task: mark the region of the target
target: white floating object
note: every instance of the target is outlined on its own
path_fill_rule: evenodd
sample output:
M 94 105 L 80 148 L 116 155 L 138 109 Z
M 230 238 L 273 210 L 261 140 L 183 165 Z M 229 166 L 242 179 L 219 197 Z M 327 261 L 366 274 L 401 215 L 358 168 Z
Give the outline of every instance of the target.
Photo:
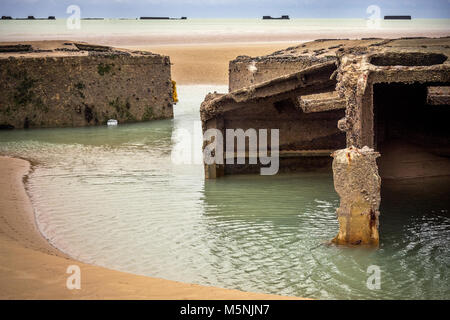
M 118 125 L 118 121 L 114 119 L 110 119 L 107 121 L 107 125 L 110 126 L 114 126 Z

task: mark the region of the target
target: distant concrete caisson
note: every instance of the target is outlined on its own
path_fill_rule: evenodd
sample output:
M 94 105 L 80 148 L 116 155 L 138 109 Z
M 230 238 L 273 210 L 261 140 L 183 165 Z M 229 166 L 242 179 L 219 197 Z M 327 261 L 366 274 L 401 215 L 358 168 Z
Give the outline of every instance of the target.
M 0 128 L 65 127 L 99 125 L 105 125 L 109 119 L 116 119 L 120 123 L 135 122 L 169 118 L 173 118 L 173 84 L 171 80 L 171 67 L 169 57 L 142 51 L 131 51 L 83 43 L 55 41 L 45 43 L 45 47 L 40 47 L 39 43 L 8 44 L 0 47 Z

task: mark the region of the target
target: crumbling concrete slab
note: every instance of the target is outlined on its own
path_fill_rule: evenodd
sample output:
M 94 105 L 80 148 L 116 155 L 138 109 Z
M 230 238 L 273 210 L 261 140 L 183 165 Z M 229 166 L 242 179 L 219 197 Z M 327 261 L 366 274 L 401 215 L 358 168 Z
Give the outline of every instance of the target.
M 393 141 L 400 140 L 400 144 L 413 146 L 414 153 L 396 160 L 390 155 L 380 168 L 388 168 L 390 172 L 383 172 L 393 177 L 433 176 L 437 174 L 450 174 L 449 168 L 450 132 L 447 120 L 450 116 L 449 108 L 429 107 L 433 105 L 449 106 L 450 68 L 450 37 L 437 38 L 365 39 L 357 40 L 323 39 L 288 48 L 263 57 L 239 57 L 230 62 L 229 94 L 208 95 L 201 107 L 202 128 L 214 128 L 218 122 L 222 131 L 229 128 L 280 127 L 280 159 L 296 159 L 286 165 L 301 165 L 303 159 L 308 158 L 309 163 L 324 163 L 322 155 L 328 150 L 334 150 L 333 170 L 336 189 L 342 199 L 338 212 L 340 231 L 334 242 L 338 244 L 364 245 L 377 245 L 379 241 L 378 224 L 381 179 L 376 162 L 380 150 L 389 151 Z M 222 168 L 220 175 L 247 171 Z M 332 130 L 337 130 L 345 135 L 345 144 L 340 141 L 343 136 Z
M 337 91 L 315 94 L 300 96 L 297 98 L 298 106 L 306 113 L 321 112 L 340 109 L 345 109 L 346 105 L 346 101 L 338 95 Z
M 205 121 L 223 113 L 228 112 L 241 107 L 253 101 L 274 97 L 278 100 L 282 100 L 281 95 L 288 96 L 290 95 L 297 96 L 327 89 L 336 84 L 330 77 L 336 69 L 335 62 L 327 62 L 306 68 L 300 71 L 279 77 L 275 79 L 247 87 L 225 94 L 209 94 L 200 107 L 201 121 Z

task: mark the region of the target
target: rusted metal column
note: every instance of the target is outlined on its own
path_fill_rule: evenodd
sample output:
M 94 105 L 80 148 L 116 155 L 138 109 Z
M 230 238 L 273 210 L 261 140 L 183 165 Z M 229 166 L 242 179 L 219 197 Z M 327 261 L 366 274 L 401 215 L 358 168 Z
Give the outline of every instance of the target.
M 332 240 L 332 243 L 350 245 L 365 245 L 378 246 L 379 242 L 378 221 L 379 214 L 381 178 L 378 173 L 378 168 L 375 159 L 381 155 L 368 147 L 360 149 L 353 147 L 349 148 L 338 150 L 333 153 L 333 169 L 334 185 L 336 190 L 340 197 L 340 206 L 337 210 L 337 215 L 340 227 L 338 235 Z

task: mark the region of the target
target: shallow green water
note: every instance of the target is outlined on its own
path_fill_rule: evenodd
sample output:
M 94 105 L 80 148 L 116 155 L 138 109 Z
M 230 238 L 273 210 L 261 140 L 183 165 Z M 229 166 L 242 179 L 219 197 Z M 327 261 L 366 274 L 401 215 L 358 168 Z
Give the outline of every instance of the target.
M 39 226 L 52 243 L 62 250 L 82 261 L 125 271 L 175 280 L 253 291 L 319 298 L 389 298 L 448 299 L 450 295 L 449 267 L 450 263 L 450 203 L 448 195 L 450 188 L 449 179 L 435 179 L 423 181 L 409 181 L 401 185 L 384 182 L 381 221 L 381 245 L 379 250 L 339 248 L 323 244 L 337 234 L 338 226 L 334 212 L 340 201 L 334 191 L 331 174 L 322 173 L 302 173 L 290 175 L 264 176 L 251 175 L 231 176 L 214 181 L 204 181 L 202 165 L 175 164 L 173 150 L 184 151 L 189 139 L 195 142 L 191 155 L 193 159 L 201 155 L 198 107 L 206 92 L 215 90 L 225 92 L 227 87 L 181 86 L 179 92 L 181 102 L 175 108 L 175 119 L 107 128 L 103 127 L 89 128 L 0 131 L 0 153 L 24 157 L 34 160 L 37 164 L 28 181 L 27 187 L 35 207 Z M 381 290 L 370 290 L 366 287 L 367 269 L 371 264 L 381 267 Z

